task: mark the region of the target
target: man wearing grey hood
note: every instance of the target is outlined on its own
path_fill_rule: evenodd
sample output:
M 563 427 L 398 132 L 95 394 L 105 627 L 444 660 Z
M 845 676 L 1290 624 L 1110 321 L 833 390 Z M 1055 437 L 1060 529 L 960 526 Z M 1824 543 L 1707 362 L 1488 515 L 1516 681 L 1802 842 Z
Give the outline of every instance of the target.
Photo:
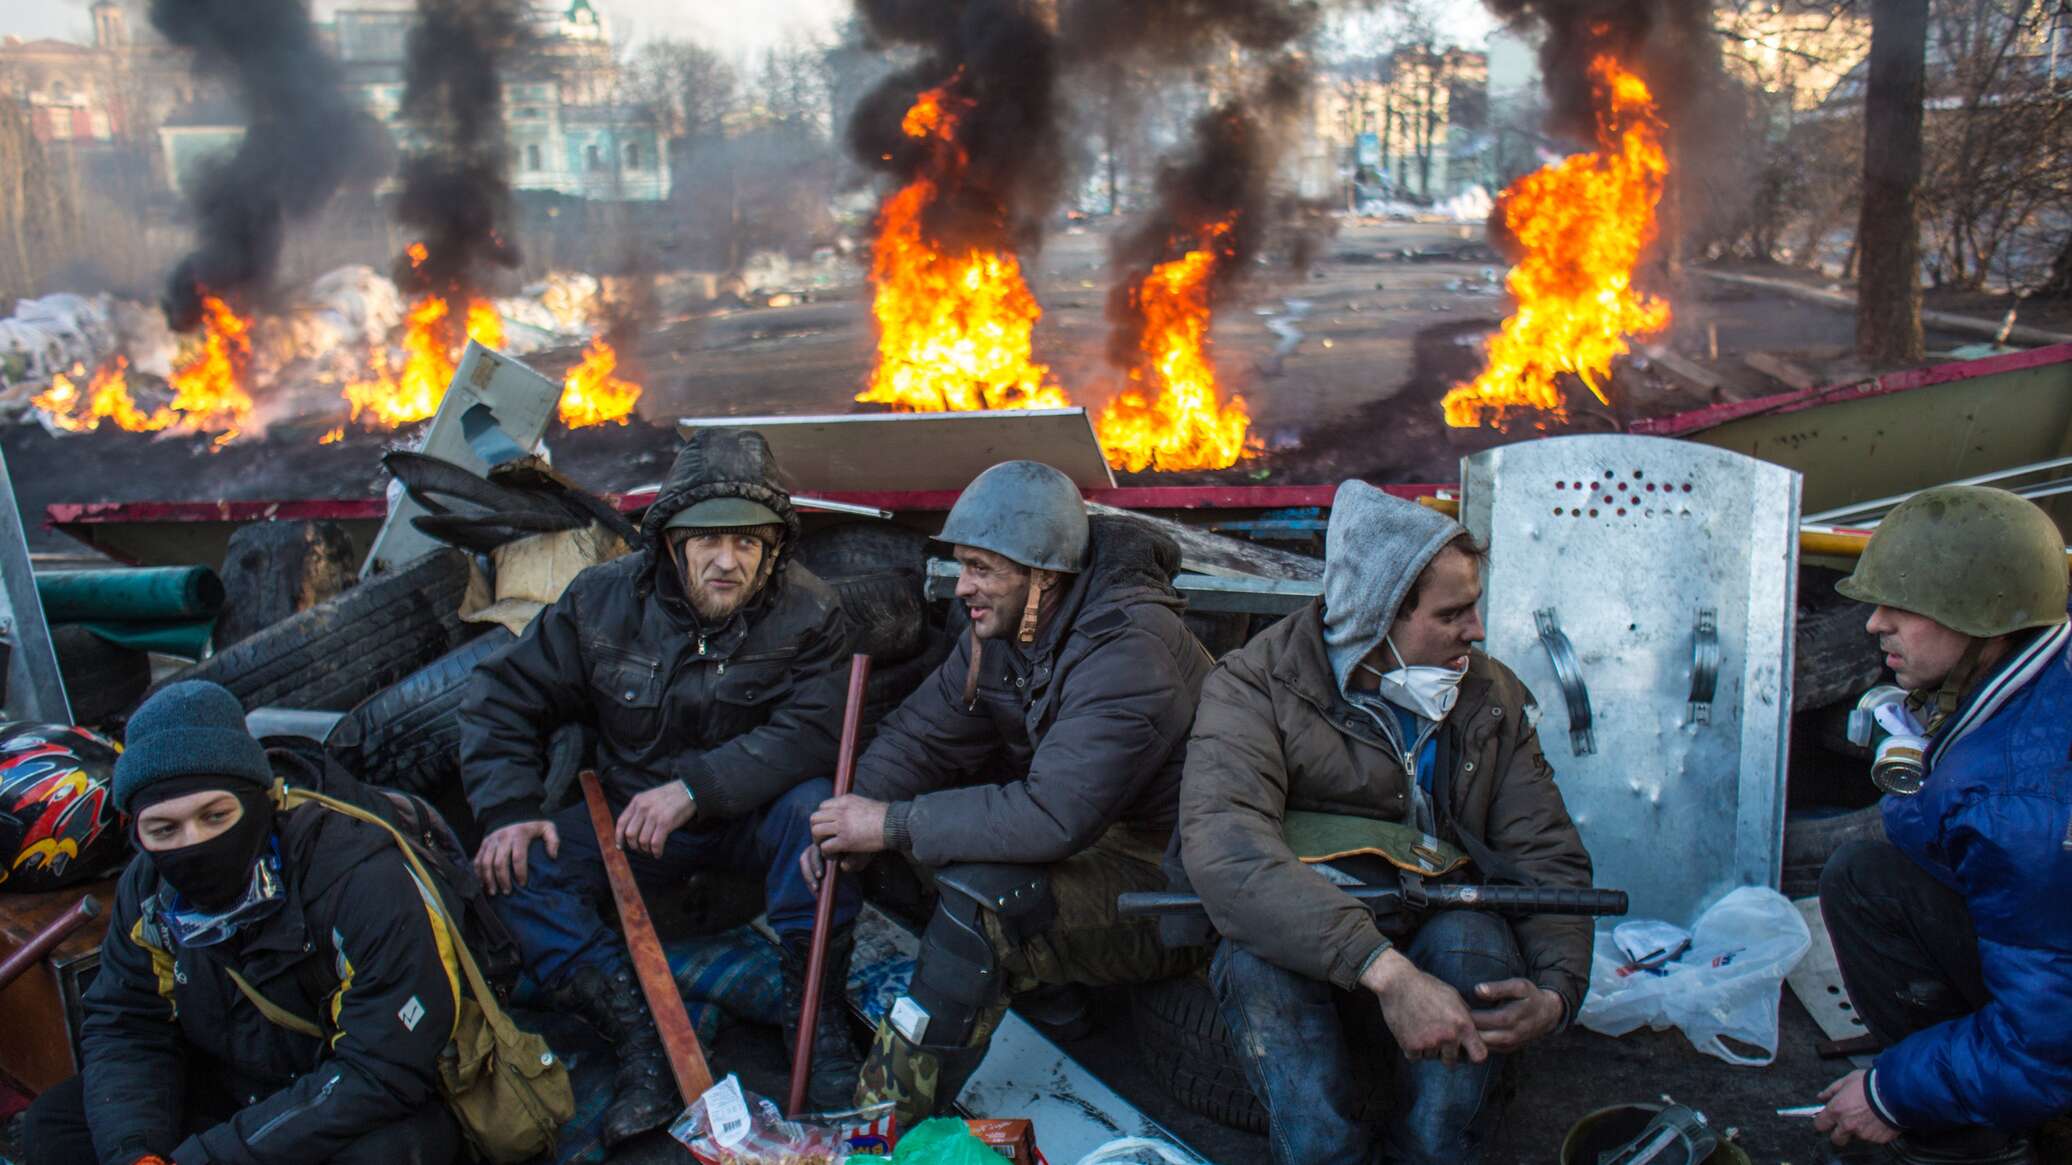
M 1327 536 L 1324 596 L 1225 657 L 1206 681 L 1186 760 L 1179 813 L 1182 865 L 1222 939 L 1212 966 L 1212 984 L 1252 1088 L 1267 1109 L 1276 1165 L 1369 1162 L 1478 1162 L 1487 1136 L 1485 1105 L 1497 1057 L 1562 1028 L 1576 1012 L 1588 982 L 1592 937 L 1588 919 L 1540 917 L 1511 920 L 1467 910 L 1430 915 L 1399 948 L 1339 884 L 1358 861 L 1321 862 L 1344 847 L 1311 844 L 1318 828 L 1339 840 L 1395 822 L 1465 851 L 1474 880 L 1568 887 L 1590 886 L 1592 867 L 1536 739 L 1533 696 L 1509 669 L 1479 651 L 1480 552 L 1463 528 L 1447 517 L 1354 480 L 1339 487 Z M 1386 1130 L 1369 1129 L 1347 1025 L 1373 1027 L 1376 1003 L 1387 1034 L 1411 1062 L 1397 1070 Z

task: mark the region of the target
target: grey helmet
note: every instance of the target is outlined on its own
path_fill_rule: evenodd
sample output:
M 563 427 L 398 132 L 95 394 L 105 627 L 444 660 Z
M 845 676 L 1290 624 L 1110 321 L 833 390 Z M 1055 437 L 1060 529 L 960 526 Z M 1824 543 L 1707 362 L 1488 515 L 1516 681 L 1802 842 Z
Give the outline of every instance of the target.
M 1025 567 L 1075 573 L 1084 568 L 1088 541 L 1088 519 L 1079 489 L 1064 472 L 1033 460 L 1005 461 L 984 471 L 960 494 L 936 540 L 947 544 L 973 547 L 997 553 Z

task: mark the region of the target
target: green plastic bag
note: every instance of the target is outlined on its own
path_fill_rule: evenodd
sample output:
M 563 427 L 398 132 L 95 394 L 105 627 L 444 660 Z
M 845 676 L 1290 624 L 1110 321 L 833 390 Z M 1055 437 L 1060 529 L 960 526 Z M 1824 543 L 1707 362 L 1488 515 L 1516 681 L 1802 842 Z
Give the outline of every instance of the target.
M 964 1121 L 953 1118 L 938 1117 L 923 1122 L 899 1137 L 892 1165 L 1000 1165 L 1002 1157 L 970 1131 Z

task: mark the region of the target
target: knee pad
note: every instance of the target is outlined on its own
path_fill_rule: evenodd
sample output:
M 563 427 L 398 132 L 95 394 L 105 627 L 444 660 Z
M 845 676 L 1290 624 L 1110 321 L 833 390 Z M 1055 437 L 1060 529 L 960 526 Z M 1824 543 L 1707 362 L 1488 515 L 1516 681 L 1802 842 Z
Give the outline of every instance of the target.
M 970 1040 L 980 1015 L 1004 993 L 998 958 L 980 923 L 977 904 L 960 895 L 944 895 L 923 934 L 914 974 L 907 996 L 896 1002 L 889 1017 L 895 1029 L 915 1044 L 939 1047 L 962 1047 Z

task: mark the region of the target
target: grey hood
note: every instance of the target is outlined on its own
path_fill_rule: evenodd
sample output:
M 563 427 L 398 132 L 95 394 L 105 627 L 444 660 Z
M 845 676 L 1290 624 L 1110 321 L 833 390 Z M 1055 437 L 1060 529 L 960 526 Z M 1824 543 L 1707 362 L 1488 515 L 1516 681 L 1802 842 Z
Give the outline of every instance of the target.
M 1351 675 L 1360 661 L 1381 645 L 1403 601 L 1419 574 L 1444 546 L 1467 531 L 1457 521 L 1415 502 L 1399 499 L 1359 480 L 1343 482 L 1335 496 L 1327 530 L 1324 579 L 1323 641 L 1340 694 L 1348 694 Z

